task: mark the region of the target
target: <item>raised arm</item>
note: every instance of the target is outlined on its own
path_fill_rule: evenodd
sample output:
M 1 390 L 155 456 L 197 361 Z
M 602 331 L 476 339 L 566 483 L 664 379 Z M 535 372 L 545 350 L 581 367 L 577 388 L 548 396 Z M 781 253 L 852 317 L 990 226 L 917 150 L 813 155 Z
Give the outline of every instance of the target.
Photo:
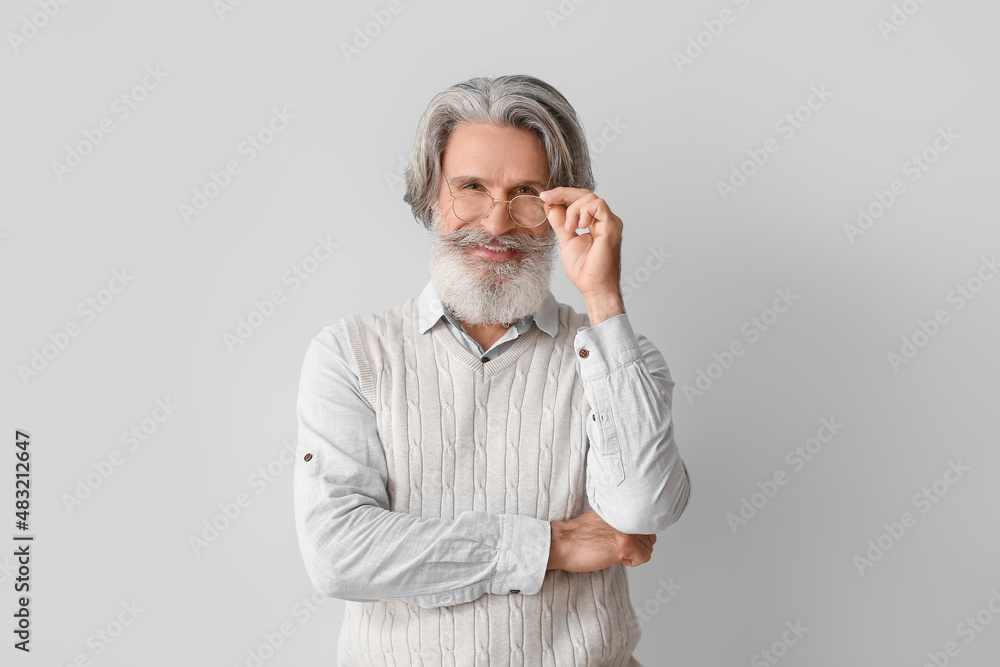
M 591 410 L 586 422 L 590 447 L 587 458 L 586 490 L 590 505 L 608 524 L 622 532 L 632 534 L 651 534 L 663 530 L 678 520 L 687 505 L 690 491 L 690 479 L 674 439 L 671 405 L 674 384 L 662 354 L 648 339 L 633 332 L 626 313 L 605 320 L 594 326 L 580 328 L 575 339 L 578 367 Z

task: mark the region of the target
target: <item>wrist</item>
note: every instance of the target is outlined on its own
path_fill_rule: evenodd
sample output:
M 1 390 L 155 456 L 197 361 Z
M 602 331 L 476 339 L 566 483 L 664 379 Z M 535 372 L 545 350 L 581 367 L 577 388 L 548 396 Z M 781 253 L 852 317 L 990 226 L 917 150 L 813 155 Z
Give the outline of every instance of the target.
M 620 291 L 605 290 L 600 292 L 583 295 L 584 302 L 591 325 L 594 326 L 610 318 L 625 313 L 624 306 Z
M 563 537 L 565 530 L 565 521 L 551 521 L 550 524 L 551 535 L 549 556 L 546 570 L 562 569 L 562 557 Z

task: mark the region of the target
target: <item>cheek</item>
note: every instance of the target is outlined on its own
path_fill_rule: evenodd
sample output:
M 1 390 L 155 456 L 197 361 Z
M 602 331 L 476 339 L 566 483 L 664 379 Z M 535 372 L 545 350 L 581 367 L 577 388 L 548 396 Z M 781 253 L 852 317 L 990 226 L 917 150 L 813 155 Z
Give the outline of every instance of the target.
M 441 228 L 444 234 L 451 234 L 458 230 L 460 226 L 467 223 L 463 223 L 452 216 L 445 215 L 441 221 Z
M 459 222 L 461 221 L 449 220 L 446 215 L 443 219 L 439 220 L 437 230 L 438 228 L 438 234 L 442 236 L 450 236 L 456 232 L 463 223 Z

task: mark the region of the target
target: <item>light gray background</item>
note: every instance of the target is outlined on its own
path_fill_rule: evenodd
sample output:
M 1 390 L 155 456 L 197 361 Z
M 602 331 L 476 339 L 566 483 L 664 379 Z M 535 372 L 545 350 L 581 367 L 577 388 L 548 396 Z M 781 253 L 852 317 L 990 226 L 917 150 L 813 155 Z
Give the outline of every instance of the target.
M 2 648 L 20 664 L 66 665 L 80 654 L 100 665 L 244 665 L 284 623 L 292 634 L 263 665 L 332 665 L 343 606 L 333 599 L 305 615 L 300 601 L 312 593 L 295 543 L 287 446 L 294 442 L 297 381 L 306 345 L 317 332 L 346 314 L 389 307 L 417 293 L 427 279 L 427 236 L 401 200 L 400 160 L 408 158 L 419 114 L 437 91 L 472 76 L 530 73 L 555 85 L 578 109 L 594 148 L 598 192 L 624 221 L 623 274 L 638 282 L 625 301 L 633 327 L 660 347 L 674 374 L 675 436 L 693 479 L 693 499 L 681 520 L 659 536 L 652 562 L 630 571 L 633 605 L 647 617 L 636 656 L 647 665 L 748 665 L 797 621 L 810 630 L 781 659 L 781 665 L 922 665 L 951 640 L 960 648 L 949 665 L 996 666 L 1000 650 L 1000 614 L 968 643 L 957 626 L 986 607 L 1000 580 L 997 342 L 1000 280 L 989 281 L 960 311 L 947 295 L 1000 250 L 997 222 L 998 5 L 981 0 L 925 3 L 886 39 L 877 22 L 892 19 L 893 1 L 653 3 L 401 2 L 401 11 L 349 62 L 340 49 L 388 3 L 246 2 L 221 16 L 211 2 L 70 2 L 16 50 L 10 40 L 40 8 L 36 1 L 15 0 L 2 10 L 2 209 L 0 239 L 3 328 L 4 541 L 13 534 L 13 430 L 32 434 L 33 653 Z M 205 211 L 185 223 L 178 208 L 233 158 L 243 169 Z M 789 474 L 786 484 L 735 535 L 725 518 L 779 469 Z M 286 298 L 248 340 L 230 352 L 222 337 L 275 288 Z M 781 148 L 725 202 L 716 185 L 770 136 Z M 843 229 L 897 178 L 907 189 L 884 215 L 851 244 Z M 61 182 L 51 166 L 106 117 L 116 129 Z M 907 510 L 917 522 L 863 575 L 854 562 Z M 941 308 L 950 318 L 909 362 L 894 369 L 888 357 Z M 297 290 L 281 278 L 327 235 L 340 247 Z M 295 117 L 251 163 L 237 150 L 241 142 L 267 125 L 275 107 Z M 679 69 L 674 57 L 726 8 L 735 19 L 691 64 Z M 940 127 L 960 137 L 915 183 L 903 173 L 903 163 L 932 146 Z M 119 439 L 167 397 L 180 406 L 133 452 Z M 844 427 L 799 471 L 784 458 L 832 417 Z M 776 121 L 806 102 L 814 85 L 833 94 L 790 139 L 776 130 Z M 27 383 L 17 371 L 73 320 L 81 331 Z M 76 311 L 122 268 L 135 277 L 91 323 Z M 63 500 L 116 449 L 125 461 L 72 512 Z M 747 351 L 690 402 L 682 392 L 735 340 Z M 970 469 L 923 515 L 912 499 L 958 460 Z M 189 542 L 243 493 L 252 501 L 209 546 L 196 553 Z M 120 120 L 111 104 L 142 81 L 147 66 L 168 73 L 127 118 Z M 752 343 L 741 327 L 770 306 L 780 288 L 799 299 Z M 134 600 L 142 613 L 100 656 L 93 637 Z M 7 643 L 14 604 L 11 546 L 0 559 Z M 552 288 L 558 299 L 582 309 L 582 301 L 557 263 Z M 255 471 L 270 465 L 276 475 L 262 484 Z M 661 266 L 650 249 L 672 254 Z

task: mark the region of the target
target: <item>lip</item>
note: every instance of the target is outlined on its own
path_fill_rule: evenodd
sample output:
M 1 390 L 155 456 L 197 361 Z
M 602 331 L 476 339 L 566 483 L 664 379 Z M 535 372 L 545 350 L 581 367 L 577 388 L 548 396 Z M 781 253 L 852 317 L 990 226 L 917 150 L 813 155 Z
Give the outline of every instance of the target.
M 472 246 L 473 251 L 479 255 L 488 259 L 500 261 L 514 259 L 517 254 L 517 250 L 511 250 L 504 252 L 495 252 L 479 246 Z

